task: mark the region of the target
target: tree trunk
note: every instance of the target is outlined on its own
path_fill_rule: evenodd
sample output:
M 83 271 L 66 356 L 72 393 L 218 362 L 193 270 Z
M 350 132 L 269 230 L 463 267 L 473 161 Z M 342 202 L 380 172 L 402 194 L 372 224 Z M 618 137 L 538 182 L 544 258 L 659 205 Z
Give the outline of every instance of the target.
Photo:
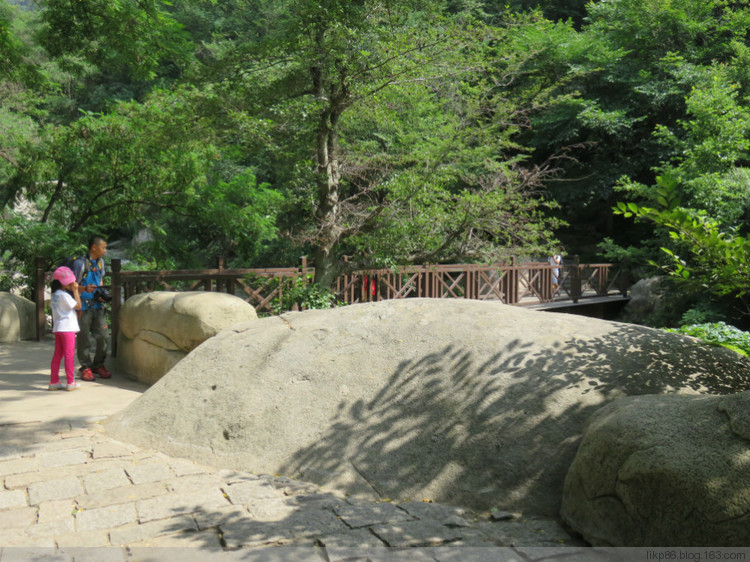
M 340 241 L 343 229 L 339 223 L 340 199 L 340 177 L 338 155 L 338 136 L 339 118 L 344 108 L 340 95 L 333 88 L 329 95 L 328 104 L 321 117 L 318 128 L 316 152 L 317 166 L 317 201 L 315 217 L 318 230 L 315 242 L 314 263 L 316 269 L 315 282 L 330 288 L 339 272 L 339 261 L 334 252 Z

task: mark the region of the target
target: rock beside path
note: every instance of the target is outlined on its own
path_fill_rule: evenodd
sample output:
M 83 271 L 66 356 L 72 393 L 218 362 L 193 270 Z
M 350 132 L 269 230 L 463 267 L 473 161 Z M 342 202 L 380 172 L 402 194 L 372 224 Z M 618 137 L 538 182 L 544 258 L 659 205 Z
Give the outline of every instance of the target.
M 258 318 L 254 308 L 242 299 L 225 293 L 196 291 L 192 292 L 157 292 L 140 294 L 128 298 L 120 310 L 118 341 L 118 366 L 134 379 L 147 384 L 154 383 L 173 367 L 198 345 L 222 330 L 236 324 L 246 322 Z
M 646 328 L 571 315 L 532 311 L 495 303 L 460 300 L 405 299 L 288 314 L 234 326 L 201 344 L 143 395 L 109 421 L 107 430 L 116 438 L 213 465 L 289 476 L 334 487 L 345 493 L 398 500 L 430 500 L 480 509 L 495 508 L 554 517 L 559 514 L 563 483 L 589 415 L 614 399 L 629 395 L 673 393 L 732 393 L 750 388 L 750 362 L 727 349 L 706 347 L 695 339 Z
M 750 544 L 750 391 L 728 396 L 649 396 L 624 398 L 604 407 L 593 416 L 565 482 L 562 510 L 563 520 L 594 546 L 670 546 L 693 547 L 707 546 L 744 547 Z
M 8 343 L 34 339 L 36 338 L 36 306 L 34 302 L 20 296 L 10 293 L 4 292 L 0 292 L 0 343 Z

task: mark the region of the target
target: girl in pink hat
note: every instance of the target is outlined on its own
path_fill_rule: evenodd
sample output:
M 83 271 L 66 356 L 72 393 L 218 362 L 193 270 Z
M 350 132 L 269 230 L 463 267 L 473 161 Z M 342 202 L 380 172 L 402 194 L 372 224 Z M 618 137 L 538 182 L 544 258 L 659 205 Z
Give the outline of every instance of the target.
M 55 341 L 55 349 L 51 364 L 51 373 L 49 390 L 63 389 L 70 391 L 77 389 L 80 385 L 75 379 L 75 368 L 74 364 L 75 356 L 76 335 L 79 331 L 78 316 L 77 311 L 81 309 L 81 302 L 78 285 L 73 271 L 69 268 L 64 266 L 56 269 L 53 275 L 51 303 Z M 64 356 L 67 383 L 61 383 L 59 377 L 59 367 Z

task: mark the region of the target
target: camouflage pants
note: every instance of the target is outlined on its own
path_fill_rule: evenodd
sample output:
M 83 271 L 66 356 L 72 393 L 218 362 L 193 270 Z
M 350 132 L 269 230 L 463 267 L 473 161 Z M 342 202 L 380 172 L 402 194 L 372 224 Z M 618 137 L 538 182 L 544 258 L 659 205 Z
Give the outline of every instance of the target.
M 109 342 L 109 337 L 108 328 L 105 310 L 103 309 L 91 309 L 82 311 L 81 317 L 79 321 L 80 327 L 80 331 L 78 338 L 77 356 L 80 364 L 81 369 L 87 368 L 96 368 L 104 365 L 107 354 Z M 92 339 L 95 343 L 95 352 L 93 362 L 91 358 L 91 353 Z

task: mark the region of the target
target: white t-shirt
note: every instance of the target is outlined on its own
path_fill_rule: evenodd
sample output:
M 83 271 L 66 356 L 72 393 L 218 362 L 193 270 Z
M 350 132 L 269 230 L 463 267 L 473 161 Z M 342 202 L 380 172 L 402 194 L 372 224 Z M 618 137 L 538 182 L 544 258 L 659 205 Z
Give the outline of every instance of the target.
M 77 304 L 75 300 L 70 294 L 63 290 L 56 290 L 51 297 L 51 305 L 53 321 L 53 332 L 79 332 L 78 316 L 75 307 Z

